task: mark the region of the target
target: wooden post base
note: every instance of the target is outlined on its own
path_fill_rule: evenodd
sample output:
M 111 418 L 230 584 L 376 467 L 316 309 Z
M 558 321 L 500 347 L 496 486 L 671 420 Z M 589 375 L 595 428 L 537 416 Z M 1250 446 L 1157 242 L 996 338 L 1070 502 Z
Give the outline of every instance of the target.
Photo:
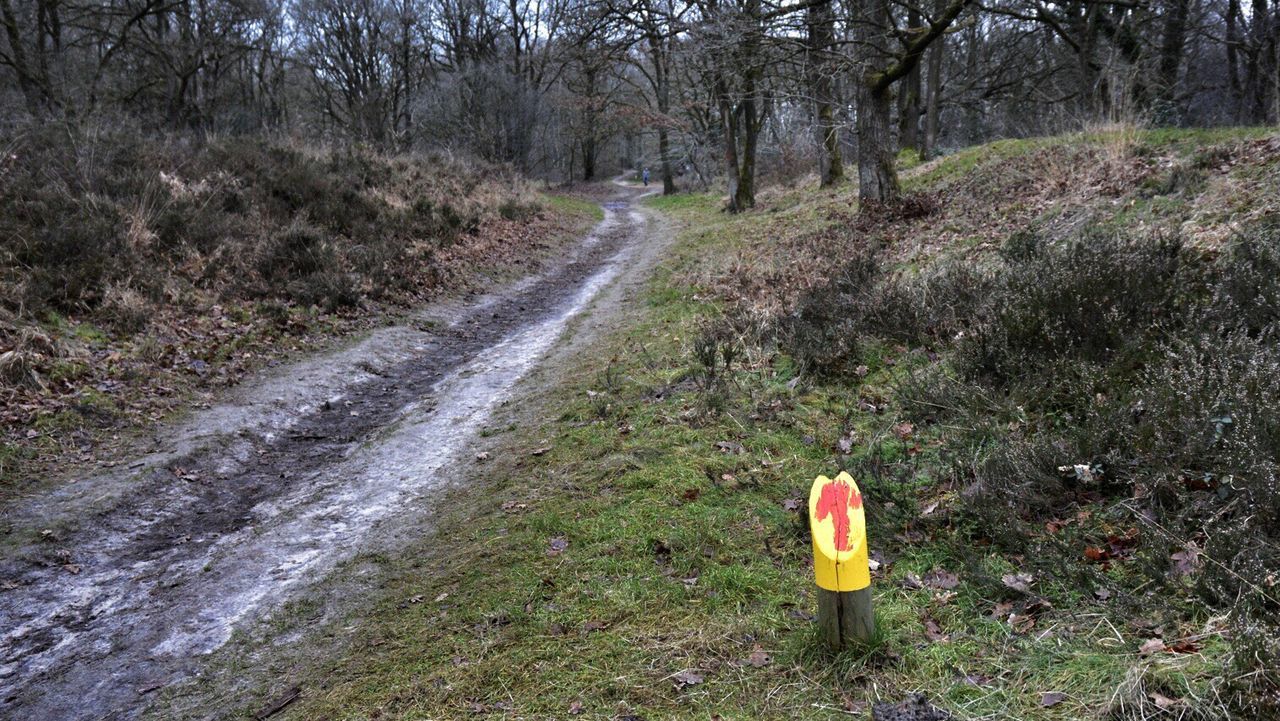
M 872 639 L 875 634 L 871 587 L 851 592 L 837 592 L 818 588 L 818 621 L 823 639 L 831 650 L 838 651 L 856 643 L 866 643 Z

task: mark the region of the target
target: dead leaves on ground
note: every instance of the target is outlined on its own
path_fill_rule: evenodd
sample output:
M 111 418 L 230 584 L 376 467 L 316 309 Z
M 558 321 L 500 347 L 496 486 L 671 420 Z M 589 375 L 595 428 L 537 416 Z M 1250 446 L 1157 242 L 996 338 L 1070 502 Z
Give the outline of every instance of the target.
M 1034 576 L 1026 573 L 1011 573 L 1002 575 L 1001 580 L 1006 587 L 1021 593 L 1030 593 L 1030 587 L 1034 582 Z
M 913 573 L 908 573 L 903 577 L 902 584 L 907 589 L 920 589 L 929 588 L 939 590 L 950 590 L 956 588 L 959 584 L 959 578 L 956 574 L 936 566 L 928 572 L 922 578 Z
M 671 677 L 675 684 L 678 690 L 703 683 L 705 676 L 691 669 L 688 669 L 675 674 Z
M 1202 647 L 1195 638 L 1178 639 L 1170 643 L 1166 643 L 1163 638 L 1153 637 L 1143 642 L 1138 649 L 1138 656 L 1149 657 L 1164 653 L 1187 654 L 1198 653 Z
M 1050 691 L 1041 694 L 1040 703 L 1041 707 L 1046 708 L 1050 708 L 1056 706 L 1066 700 L 1067 694 L 1060 692 Z
M 767 653 L 757 644 L 751 653 L 748 657 L 745 664 L 755 668 L 760 668 L 769 665 L 772 661 L 772 657 Z
M 563 537 L 555 537 L 550 539 L 548 545 L 547 556 L 552 557 L 560 555 L 569 547 L 569 543 L 567 539 Z

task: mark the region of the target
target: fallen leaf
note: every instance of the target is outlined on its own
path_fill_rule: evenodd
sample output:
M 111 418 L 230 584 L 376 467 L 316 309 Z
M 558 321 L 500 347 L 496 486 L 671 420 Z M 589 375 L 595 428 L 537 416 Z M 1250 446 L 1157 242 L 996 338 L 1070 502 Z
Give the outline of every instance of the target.
M 745 448 L 742 444 L 730 441 L 718 441 L 715 445 L 718 449 L 727 454 L 735 455 L 739 455 L 745 452 Z
M 853 445 L 853 439 L 849 435 L 840 439 L 837 444 L 838 450 L 843 454 L 847 455 L 851 453 Z
M 782 505 L 785 510 L 790 511 L 794 511 L 799 510 L 802 506 L 803 500 L 799 498 L 791 498 L 784 500 Z
M 1198 547 L 1193 544 L 1189 544 L 1184 550 L 1173 553 L 1170 557 L 1174 564 L 1175 575 L 1188 575 L 1197 569 L 1200 564 L 1200 553 Z
M 940 568 L 934 567 L 923 579 L 924 584 L 933 588 L 947 590 L 955 588 L 959 585 L 959 579 L 955 574 Z
M 998 620 L 1005 620 L 1013 610 L 1013 602 L 1002 602 L 995 605 L 989 615 L 992 618 Z
M 557 556 L 564 552 L 569 547 L 569 542 L 564 537 L 556 537 L 549 540 L 549 548 L 547 554 L 549 556 Z
M 589 621 L 584 623 L 582 628 L 584 633 L 589 633 L 597 631 L 601 631 L 607 628 L 607 624 L 602 622 L 594 621 Z
M 912 589 L 920 589 L 924 587 L 920 578 L 913 573 L 908 572 L 903 579 L 902 584 L 905 588 Z
M 1087 560 L 1094 562 L 1104 562 L 1110 559 L 1111 555 L 1109 551 L 1100 547 L 1093 546 L 1085 547 L 1084 556 Z
M 575 701 L 569 706 L 568 713 L 571 715 L 578 715 L 583 713 L 583 705 L 580 701 Z
M 992 681 L 991 677 L 981 674 L 970 674 L 963 677 L 964 682 L 976 687 L 983 687 L 991 685 Z
M 938 623 L 932 618 L 926 617 L 922 620 L 926 637 L 930 642 L 943 643 L 949 641 L 949 636 L 943 631 Z
M 1139 648 L 1139 655 L 1146 656 L 1162 652 L 1167 649 L 1163 640 L 1159 638 L 1152 638 L 1144 642 Z
M 1024 593 L 1028 593 L 1030 589 L 1030 585 L 1034 582 L 1034 577 L 1030 574 L 1022 573 L 1016 574 L 1004 574 L 1001 578 L 1004 585 L 1010 589 Z
M 674 679 L 678 688 L 700 684 L 704 681 L 704 676 L 692 670 L 686 670 L 679 673 L 675 674 Z
M 1010 626 L 1016 633 L 1023 634 L 1028 633 L 1035 625 L 1035 618 L 1028 614 L 1012 613 L 1008 618 L 1008 622 Z
M 1057 692 L 1046 692 L 1041 695 L 1040 703 L 1042 707 L 1049 708 L 1058 705 L 1068 697 L 1065 693 Z
M 1100 601 L 1106 601 L 1111 597 L 1112 593 L 1110 590 L 1104 587 L 1099 588 L 1094 590 L 1094 596 Z
M 683 499 L 690 502 L 697 500 L 700 495 L 700 489 L 695 487 L 687 489 L 683 492 Z
M 1173 699 L 1156 692 L 1154 692 L 1148 695 L 1158 708 L 1162 710 L 1167 710 L 1182 703 L 1180 699 Z
M 1193 640 L 1187 639 L 1176 641 L 1168 646 L 1168 650 L 1177 653 L 1195 653 L 1200 651 L 1200 645 Z
M 912 423 L 908 422 L 904 422 L 894 426 L 894 431 L 900 440 L 907 440 L 914 434 L 914 427 Z
M 1050 534 L 1055 534 L 1062 530 L 1071 521 L 1057 520 L 1052 520 L 1044 523 L 1045 530 Z
M 531 454 L 533 456 L 541 456 L 545 454 L 551 450 L 551 447 L 541 447 L 532 451 Z

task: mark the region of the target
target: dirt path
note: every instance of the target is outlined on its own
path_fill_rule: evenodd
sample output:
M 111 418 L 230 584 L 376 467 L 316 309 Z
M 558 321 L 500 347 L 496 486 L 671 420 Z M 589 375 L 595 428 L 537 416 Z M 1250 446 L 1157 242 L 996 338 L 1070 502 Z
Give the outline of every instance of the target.
M 616 280 L 649 263 L 655 236 L 647 215 L 632 204 L 637 191 L 620 189 L 618 199 L 604 203 L 605 218 L 560 266 L 466 305 L 444 304 L 427 309 L 414 324 L 383 329 L 346 350 L 283 368 L 238 390 L 235 396 L 156 439 L 156 449 L 117 473 L 71 481 L 56 491 L 9 507 L 0 534 L 0 719 L 128 719 L 145 710 L 150 693 L 199 672 L 201 659 L 227 642 L 234 631 L 257 622 L 355 553 L 389 542 L 445 489 L 471 471 L 478 437 L 500 407 L 555 362 L 558 340 L 593 302 L 608 303 Z

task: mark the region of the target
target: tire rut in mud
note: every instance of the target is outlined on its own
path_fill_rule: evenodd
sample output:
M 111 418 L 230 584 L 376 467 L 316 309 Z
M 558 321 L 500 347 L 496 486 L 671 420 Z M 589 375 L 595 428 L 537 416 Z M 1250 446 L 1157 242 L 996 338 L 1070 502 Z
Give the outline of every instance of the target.
M 202 585 L 197 564 L 226 545 L 270 528 L 275 513 L 299 513 L 299 508 L 271 509 L 298 497 L 311 484 L 334 483 L 324 476 L 399 425 L 409 412 L 430 415 L 434 391 L 442 379 L 521 330 L 553 315 L 635 237 L 635 217 L 623 201 L 606 204 L 606 218 L 566 263 L 475 306 L 449 327 L 429 330 L 413 355 L 345 388 L 339 400 L 325 402 L 297 417 L 282 431 L 243 430 L 163 467 L 148 470 L 116 504 L 80 519 L 68 536 L 34 543 L 0 560 L 0 663 L 0 718 L 130 718 L 145 705 L 142 695 L 197 670 L 202 638 L 172 645 L 171 624 L 187 604 L 198 610 Z M 38 528 L 40 517 L 20 518 L 14 522 Z M 216 572 L 208 586 L 216 593 Z

